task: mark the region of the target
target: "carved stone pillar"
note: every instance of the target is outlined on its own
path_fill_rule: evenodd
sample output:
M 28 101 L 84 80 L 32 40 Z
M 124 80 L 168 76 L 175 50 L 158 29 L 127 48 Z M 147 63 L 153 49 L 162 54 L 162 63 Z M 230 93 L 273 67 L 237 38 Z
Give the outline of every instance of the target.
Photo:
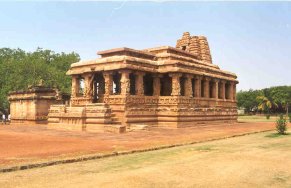
M 225 87 L 226 81 L 222 80 L 220 81 L 221 83 L 221 96 L 224 101 L 225 99 Z
M 72 83 L 71 94 L 72 98 L 78 97 L 77 96 L 77 94 L 79 89 L 78 76 L 76 75 L 72 75 Z
M 92 98 L 93 96 L 93 80 L 94 76 L 90 74 L 86 74 L 84 77 L 84 97 L 88 98 Z
M 160 78 L 161 80 L 162 75 L 160 75 L 156 74 L 158 75 L 153 75 L 153 96 L 160 96 L 161 90 L 161 83 Z
M 171 95 L 174 96 L 180 96 L 181 94 L 180 78 L 183 75 L 180 73 L 172 73 L 168 75 L 171 77 L 172 77 L 172 91 Z
M 219 86 L 219 80 L 218 79 L 214 79 L 213 89 L 212 90 L 213 94 L 212 94 L 215 99 L 217 100 L 219 95 L 218 92 L 219 94 L 219 89 L 218 84 Z
M 193 97 L 192 82 L 193 75 L 187 74 L 186 77 L 184 86 L 185 96 L 189 97 Z
M 209 84 L 210 78 L 206 77 L 204 79 L 203 85 L 204 83 L 204 98 L 209 98 Z
M 236 84 L 238 84 L 234 82 L 233 87 L 233 100 L 236 101 Z
M 135 91 L 136 95 L 144 95 L 144 85 L 143 78 L 145 74 L 146 73 L 141 72 L 137 72 L 136 74 L 135 72 Z
M 196 77 L 195 75 L 195 86 L 194 97 L 200 98 L 201 96 L 201 83 L 202 77 L 197 75 Z
M 228 93 L 229 91 L 229 100 L 234 100 L 234 95 L 233 90 L 234 82 L 230 82 L 229 89 Z
M 113 79 L 112 72 L 105 72 L 103 73 L 105 88 L 104 87 L 105 93 L 104 91 L 105 95 L 111 95 L 113 92 Z
M 130 93 L 130 81 L 129 77 L 130 71 L 128 70 L 122 70 L 121 72 L 120 70 L 121 76 L 121 81 L 120 79 L 121 85 L 121 95 L 129 95 Z

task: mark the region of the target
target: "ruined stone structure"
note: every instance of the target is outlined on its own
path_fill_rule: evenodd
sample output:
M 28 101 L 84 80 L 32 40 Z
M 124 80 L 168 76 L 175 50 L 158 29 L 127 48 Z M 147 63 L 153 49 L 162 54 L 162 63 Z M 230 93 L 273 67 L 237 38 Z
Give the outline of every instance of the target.
M 10 105 L 11 123 L 40 124 L 46 124 L 48 117 L 48 112 L 51 105 L 56 104 L 65 104 L 65 101 L 69 101 L 69 96 L 66 96 L 60 93 L 58 90 L 46 87 L 39 85 L 41 86 L 30 87 L 26 90 L 16 91 L 10 92 L 8 98 Z
M 182 127 L 187 126 L 194 126 L 200 123 L 229 123 L 237 121 L 236 96 L 236 85 L 238 82 L 235 74 L 220 69 L 217 65 L 212 64 L 212 60 L 208 43 L 206 37 L 200 36 L 192 36 L 187 32 L 177 41 L 176 48 L 165 46 L 141 50 L 136 50 L 128 48 L 119 48 L 97 52 L 102 57 L 94 60 L 82 61 L 72 64 L 70 70 L 66 73 L 72 77 L 72 85 L 71 106 L 55 105 L 51 106 L 49 116 L 49 124 L 52 125 L 62 124 L 66 126 L 74 126 L 89 130 L 93 128 L 98 128 L 108 130 L 124 131 L 138 124 L 145 124 L 155 126 Z

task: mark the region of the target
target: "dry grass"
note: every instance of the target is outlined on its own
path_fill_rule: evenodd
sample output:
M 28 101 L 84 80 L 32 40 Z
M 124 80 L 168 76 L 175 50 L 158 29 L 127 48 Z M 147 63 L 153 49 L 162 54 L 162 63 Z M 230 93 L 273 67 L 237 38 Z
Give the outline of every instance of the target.
M 76 187 L 180 187 L 282 187 L 291 187 L 291 135 L 279 136 L 269 132 L 204 143 L 180 147 L 143 153 L 121 156 L 98 160 L 49 167 L 8 173 L 0 175 L 0 187 Z
M 279 116 L 271 116 L 270 119 L 267 119 L 266 116 L 253 115 L 251 116 L 238 116 L 238 121 L 241 122 L 275 122 L 277 118 L 278 120 Z

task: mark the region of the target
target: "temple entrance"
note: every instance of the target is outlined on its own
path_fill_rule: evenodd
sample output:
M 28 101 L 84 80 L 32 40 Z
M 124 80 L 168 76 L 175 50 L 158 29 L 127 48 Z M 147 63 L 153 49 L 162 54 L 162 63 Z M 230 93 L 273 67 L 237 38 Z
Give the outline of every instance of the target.
M 104 79 L 102 73 L 97 73 L 94 75 L 93 84 L 93 101 L 91 102 L 96 103 L 102 103 L 103 101 L 103 99 L 105 91 L 105 84 Z

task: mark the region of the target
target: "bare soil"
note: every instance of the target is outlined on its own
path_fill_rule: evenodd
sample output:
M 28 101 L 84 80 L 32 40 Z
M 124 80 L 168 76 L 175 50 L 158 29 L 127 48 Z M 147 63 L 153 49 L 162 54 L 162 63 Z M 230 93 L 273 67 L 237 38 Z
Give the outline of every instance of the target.
M 274 129 L 275 126 L 273 122 L 268 122 L 260 123 L 256 122 L 252 123 L 248 122 L 249 123 L 242 123 L 218 125 L 203 125 L 190 128 L 169 129 L 161 128 L 153 128 L 147 131 L 143 131 L 129 132 L 124 134 L 102 133 L 95 133 L 71 131 L 49 129 L 43 125 L 24 126 L 8 125 L 0 125 L 0 167 L 4 167 L 17 165 L 25 163 L 30 163 L 77 156 L 89 154 L 110 153 L 117 151 L 127 151 L 137 149 L 142 149 L 164 145 L 177 144 L 198 141 L 203 141 L 211 139 L 220 138 L 254 132 Z

